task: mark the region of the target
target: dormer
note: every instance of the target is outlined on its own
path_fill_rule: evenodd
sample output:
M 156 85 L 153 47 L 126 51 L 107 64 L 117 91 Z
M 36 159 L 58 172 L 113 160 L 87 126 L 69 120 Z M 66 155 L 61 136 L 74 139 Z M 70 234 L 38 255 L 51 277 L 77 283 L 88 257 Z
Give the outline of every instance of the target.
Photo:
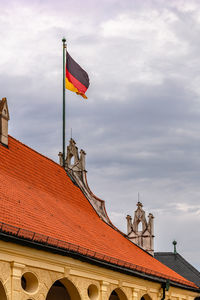
M 2 100 L 0 100 L 0 143 L 1 143 L 6 146 L 8 146 L 8 122 L 10 118 L 9 117 L 9 112 L 7 103 L 7 99 L 6 98 L 2 98 Z

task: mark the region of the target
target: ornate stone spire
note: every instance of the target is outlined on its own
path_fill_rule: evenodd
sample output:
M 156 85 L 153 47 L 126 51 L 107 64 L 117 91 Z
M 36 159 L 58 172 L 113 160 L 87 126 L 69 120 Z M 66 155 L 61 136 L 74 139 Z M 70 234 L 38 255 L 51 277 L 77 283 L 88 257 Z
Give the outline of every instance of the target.
M 82 181 L 84 181 L 84 174 L 86 173 L 85 166 L 85 158 L 86 154 L 84 150 L 80 149 L 80 154 L 78 153 L 78 149 L 76 145 L 76 142 L 71 138 L 67 147 L 67 156 L 65 162 L 65 168 L 71 173 L 76 174 L 77 177 Z
M 126 218 L 127 220 L 127 235 L 130 240 L 148 252 L 152 255 L 154 255 L 154 245 L 153 241 L 154 237 L 153 226 L 153 220 L 154 218 L 152 214 L 148 214 L 148 222 L 145 215 L 145 211 L 141 208 L 143 207 L 142 203 L 138 201 L 137 206 L 137 208 L 134 214 L 134 218 L 132 223 L 132 217 L 128 214 Z M 139 224 L 142 224 L 141 229 L 139 229 Z
M 2 100 L 0 100 L 0 142 L 5 145 L 8 146 L 8 122 L 10 118 L 9 117 L 9 112 L 7 103 L 7 99 L 6 98 L 2 98 Z

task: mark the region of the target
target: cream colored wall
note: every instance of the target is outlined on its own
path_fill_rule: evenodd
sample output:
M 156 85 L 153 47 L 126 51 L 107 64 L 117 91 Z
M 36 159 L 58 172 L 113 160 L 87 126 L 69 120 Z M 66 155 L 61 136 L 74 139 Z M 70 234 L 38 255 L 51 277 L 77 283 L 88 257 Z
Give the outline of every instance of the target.
M 8 300 L 45 300 L 48 292 L 54 282 L 61 279 L 63 283 L 72 282 L 80 295 L 80 300 L 108 300 L 113 290 L 117 289 L 120 300 L 139 300 L 144 295 L 149 295 L 152 300 L 157 300 L 162 298 L 162 292 L 160 284 L 141 279 L 85 263 L 71 258 L 50 253 L 1 241 L 0 242 L 0 281 L 2 282 Z M 171 287 L 168 293 L 166 291 L 166 300 L 193 300 L 198 294 L 188 291 Z M 38 286 L 33 288 L 34 291 L 25 291 L 21 286 L 21 277 L 24 273 L 28 274 L 29 272 L 38 279 Z M 98 297 L 94 298 L 88 298 L 88 288 L 92 283 L 98 288 Z

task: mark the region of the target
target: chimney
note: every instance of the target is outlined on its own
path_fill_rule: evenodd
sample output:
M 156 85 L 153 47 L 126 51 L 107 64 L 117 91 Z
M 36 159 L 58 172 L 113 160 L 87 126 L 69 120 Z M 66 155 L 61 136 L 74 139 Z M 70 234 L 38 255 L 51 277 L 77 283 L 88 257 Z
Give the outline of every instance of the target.
M 8 146 L 8 122 L 10 118 L 9 117 L 9 112 L 7 103 L 7 99 L 6 98 L 2 98 L 2 100 L 0 100 L 0 143 L 1 143 L 6 146 Z

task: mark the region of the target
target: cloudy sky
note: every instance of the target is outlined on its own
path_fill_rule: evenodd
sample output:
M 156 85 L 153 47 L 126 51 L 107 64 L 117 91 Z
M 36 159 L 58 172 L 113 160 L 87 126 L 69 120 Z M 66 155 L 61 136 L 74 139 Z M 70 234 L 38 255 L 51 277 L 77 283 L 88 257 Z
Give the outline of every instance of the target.
M 84 149 L 87 154 L 88 181 L 93 192 L 99 197 L 105 200 L 108 213 L 113 223 L 126 233 L 126 215 L 135 212 L 139 191 L 141 200 L 147 213 L 152 212 L 155 217 L 155 251 L 173 251 L 172 242 L 176 238 L 178 252 L 200 270 L 199 250 L 200 246 L 199 230 L 200 226 L 200 60 L 200 0 L 178 0 L 174 1 L 158 0 L 100 0 L 56 0 L 31 0 L 0 0 L 0 34 L 1 38 L 0 51 L 0 97 L 8 97 L 11 118 L 9 126 L 10 134 L 41 153 L 58 162 L 57 153 L 62 150 L 62 37 L 66 36 L 69 54 L 89 73 L 91 85 L 87 93 L 88 101 L 70 92 L 66 92 L 66 112 L 67 140 L 69 140 L 71 130 L 78 147 Z

